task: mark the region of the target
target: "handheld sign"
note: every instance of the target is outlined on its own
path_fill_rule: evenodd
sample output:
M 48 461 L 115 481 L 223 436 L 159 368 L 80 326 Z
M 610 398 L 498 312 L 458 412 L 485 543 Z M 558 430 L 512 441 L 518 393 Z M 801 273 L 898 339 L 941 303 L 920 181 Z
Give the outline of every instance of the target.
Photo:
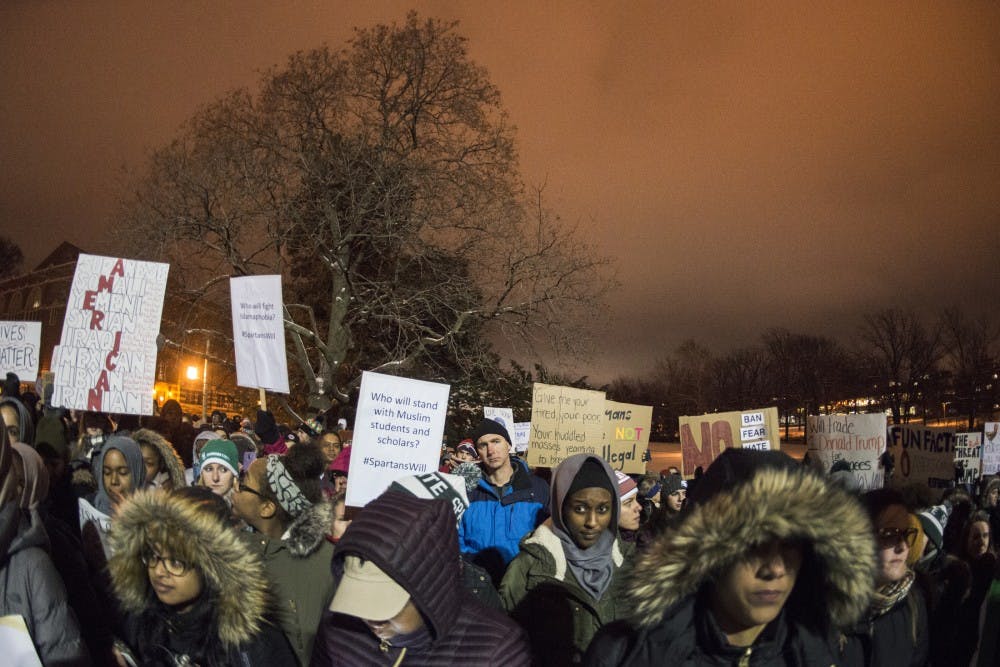
M 723 450 L 729 447 L 738 447 L 761 450 L 780 449 L 779 429 L 777 408 L 769 407 L 738 412 L 714 413 L 697 416 L 683 416 L 679 417 L 682 461 L 682 476 L 687 479 L 692 478 L 698 466 L 706 469 Z
M 157 348 L 155 343 L 159 330 L 168 270 L 168 264 L 80 254 L 69 295 L 60 343 L 53 350 L 54 389 L 52 402 L 54 406 L 87 411 L 152 415 Z
M 984 436 L 982 454 L 982 475 L 993 475 L 1000 472 L 1000 422 L 986 422 L 984 425 Z
M 888 431 L 889 445 L 888 450 L 893 457 L 895 464 L 895 469 L 891 482 L 892 486 L 901 486 L 914 481 L 926 484 L 932 488 L 947 488 L 954 478 L 955 434 L 954 429 L 913 425 L 893 425 Z
M 396 479 L 400 477 L 437 471 L 450 389 L 448 385 L 367 372 L 363 372 L 354 431 L 346 503 L 349 507 L 362 507 L 378 496 Z
M 281 281 L 281 275 L 250 276 L 230 279 L 234 347 L 236 360 L 237 382 L 239 386 L 258 388 L 285 394 L 289 393 Z M 262 410 L 266 400 L 262 394 Z
M 555 467 L 566 458 L 577 453 L 588 453 L 600 456 L 600 449 L 604 440 L 604 414 L 605 394 L 601 392 L 538 383 L 534 383 L 530 437 L 526 460 L 530 466 Z
M 41 328 L 41 322 L 21 321 L 0 321 L 0 374 L 12 372 L 18 375 L 22 382 L 34 382 L 37 378 L 39 368 Z
M 974 485 L 979 481 L 982 466 L 982 434 L 978 432 L 971 432 L 967 433 L 955 433 L 955 454 L 954 465 L 957 474 L 956 483 Z
M 817 457 L 822 463 L 824 472 L 828 473 L 835 462 L 844 460 L 849 464 L 852 475 L 857 478 L 862 489 L 868 490 L 883 487 L 884 473 L 878 461 L 886 449 L 886 415 L 881 414 L 843 414 L 816 416 L 807 416 L 808 450 L 811 457 Z
M 601 456 L 615 469 L 630 474 L 645 474 L 648 457 L 648 447 L 652 417 L 652 407 L 622 403 L 605 400 L 605 443 Z
M 512 445 L 516 453 L 525 453 L 528 449 L 530 438 L 530 430 L 531 422 L 516 422 L 514 425 L 514 430 L 510 432 L 513 439 Z

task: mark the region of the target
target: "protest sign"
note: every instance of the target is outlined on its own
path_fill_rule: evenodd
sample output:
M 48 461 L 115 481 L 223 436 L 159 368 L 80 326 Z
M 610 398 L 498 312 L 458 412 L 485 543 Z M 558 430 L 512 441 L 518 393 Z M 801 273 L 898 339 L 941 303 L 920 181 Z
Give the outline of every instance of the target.
M 879 465 L 879 459 L 886 449 L 886 415 L 880 414 L 843 414 L 812 416 L 807 417 L 808 448 L 809 456 L 821 461 L 824 472 L 828 473 L 835 462 L 844 461 L 850 466 L 850 471 L 858 481 L 861 489 L 868 490 L 883 487 L 884 472 Z
M 888 449 L 895 463 L 894 473 L 891 482 L 891 486 L 902 486 L 910 482 L 926 483 L 933 488 L 946 488 L 954 478 L 954 449 L 955 433 L 954 429 L 916 425 L 894 425 L 889 428 L 888 437 Z
M 771 407 L 735 412 L 706 414 L 699 416 L 683 416 L 679 417 L 682 463 L 682 476 L 687 479 L 692 478 L 697 467 L 706 469 L 717 456 L 728 447 L 738 447 L 761 450 L 780 449 L 777 408 Z
M 81 254 L 78 260 L 68 300 L 60 342 L 53 350 L 54 386 L 52 404 L 57 407 L 99 412 L 152 415 L 158 335 L 168 271 L 167 264 Z
M 450 389 L 448 385 L 367 372 L 363 372 L 354 431 L 346 500 L 347 506 L 362 507 L 379 495 L 396 479 L 405 476 L 437 471 Z
M 484 416 L 497 422 L 503 426 L 513 440 L 514 421 L 512 408 L 484 407 Z M 514 444 L 512 439 L 511 444 Z
M 41 328 L 41 322 L 19 321 L 0 321 L 0 375 L 8 373 L 15 373 L 22 382 L 34 382 L 37 378 L 39 368 Z
M 5 663 L 10 667 L 43 667 L 35 648 L 33 641 L 26 624 L 24 617 L 19 614 L 13 614 L 0 617 L 0 641 Z
M 280 393 L 289 393 L 281 279 L 280 274 L 234 278 L 230 279 L 233 334 L 238 386 L 261 388 Z
M 530 430 L 531 422 L 515 422 L 514 429 L 511 433 L 514 440 L 513 445 L 515 452 L 521 453 L 525 452 L 528 448 L 530 436 Z
M 984 437 L 982 452 L 982 475 L 992 475 L 1000 473 L 1000 422 L 986 422 L 984 425 Z
M 602 456 L 614 469 L 630 474 L 645 474 L 649 453 L 648 448 L 653 407 L 621 403 L 605 400 L 605 444 L 602 450 Z
M 534 383 L 530 437 L 526 460 L 530 466 L 554 467 L 567 457 L 577 453 L 588 453 L 600 456 L 604 435 L 604 424 L 605 394 L 601 392 L 539 383 Z
M 960 484 L 967 484 L 974 485 L 978 482 L 982 467 L 982 434 L 978 432 L 955 433 L 955 452 L 954 465 L 956 469 L 956 482 Z

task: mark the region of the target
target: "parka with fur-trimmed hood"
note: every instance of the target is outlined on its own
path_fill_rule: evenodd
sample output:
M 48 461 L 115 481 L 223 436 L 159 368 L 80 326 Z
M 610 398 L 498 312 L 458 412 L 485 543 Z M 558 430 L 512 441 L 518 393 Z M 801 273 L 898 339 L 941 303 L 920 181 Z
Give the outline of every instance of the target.
M 529 634 L 535 665 L 577 665 L 592 639 L 601 627 L 626 615 L 625 582 L 636 546 L 619 538 L 617 529 L 620 504 L 616 474 L 602 458 L 591 455 L 579 454 L 567 458 L 554 470 L 550 498 L 551 516 L 522 540 L 519 553 L 510 564 L 500 586 L 500 596 L 506 610 Z M 603 474 L 604 487 L 610 492 L 611 508 L 604 546 L 610 553 L 610 580 L 598 599 L 582 586 L 568 560 L 565 547 L 557 532 L 569 537 L 561 514 L 575 479 L 586 463 Z M 587 549 L 585 553 L 602 548 L 599 543 Z
M 839 633 L 864 615 L 873 591 L 875 549 L 870 522 L 857 500 L 779 452 L 727 449 L 712 465 L 689 498 L 679 525 L 659 537 L 638 559 L 629 585 L 630 620 L 604 628 L 590 645 L 584 665 L 659 665 L 745 664 L 752 665 L 839 665 Z M 731 647 L 707 605 L 713 580 L 739 561 L 753 547 L 777 540 L 803 543 L 803 560 L 791 593 L 778 616 L 766 626 L 750 647 Z
M 169 441 L 161 434 L 151 429 L 140 429 L 132 433 L 132 437 L 141 447 L 145 446 L 152 447 L 158 454 L 162 462 L 163 469 L 170 484 L 169 488 L 175 489 L 186 486 L 185 472 L 182 459 Z M 148 484 L 160 488 L 163 484 L 163 480 L 155 478 L 146 480 Z
M 114 591 L 122 609 L 129 617 L 130 638 L 142 664 L 173 664 L 171 660 L 182 659 L 189 647 L 210 651 L 221 646 L 223 659 L 215 664 L 266 665 L 295 665 L 295 659 L 282 632 L 268 620 L 273 607 L 267 578 L 260 557 L 249 550 L 235 529 L 191 496 L 160 489 L 145 489 L 136 492 L 120 506 L 110 531 L 111 558 L 108 566 Z M 169 545 L 170 555 L 197 568 L 202 578 L 203 590 L 195 609 L 184 614 L 175 613 L 159 601 L 149 582 L 149 570 L 140 558 L 145 548 L 152 545 Z M 154 645 L 146 646 L 137 635 L 152 636 L 150 624 L 167 628 Z M 198 613 L 202 621 L 196 626 L 178 630 L 184 618 Z M 170 653 L 162 649 L 164 641 Z M 205 667 L 213 661 L 200 662 Z
M 462 587 L 455 517 L 451 504 L 443 500 L 418 498 L 406 493 L 386 491 L 360 511 L 338 544 L 332 565 L 334 577 L 339 581 L 343 575 L 345 556 L 354 555 L 373 563 L 407 592 L 424 620 L 424 628 L 403 638 L 380 641 L 360 618 L 326 611 L 311 662 L 314 667 L 333 665 L 401 665 L 408 666 L 496 665 L 526 667 L 530 661 L 527 643 L 519 627 L 502 612 L 485 607 Z

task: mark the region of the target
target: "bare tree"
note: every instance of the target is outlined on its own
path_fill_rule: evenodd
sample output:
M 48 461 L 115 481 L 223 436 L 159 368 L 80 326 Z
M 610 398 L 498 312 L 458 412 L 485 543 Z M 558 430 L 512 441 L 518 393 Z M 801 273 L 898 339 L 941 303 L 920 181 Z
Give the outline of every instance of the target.
M 484 69 L 471 61 L 455 23 L 421 20 L 412 12 L 404 23 L 358 30 L 345 50 L 321 48 L 292 55 L 285 67 L 266 73 L 257 94 L 240 89 L 196 113 L 173 143 L 154 153 L 150 167 L 126 203 L 121 238 L 172 263 L 176 289 L 224 303 L 227 277 L 270 273 L 282 274 L 292 353 L 316 408 L 330 399 L 346 402 L 363 369 L 441 377 L 482 373 L 495 361 L 487 337 L 498 334 L 528 345 L 542 338 L 562 351 L 577 351 L 589 343 L 578 326 L 581 314 L 591 311 L 613 284 L 602 275 L 607 263 L 546 209 L 540 190 L 525 189 L 518 175 L 514 130 Z
M 996 322 L 988 320 L 972 320 L 959 310 L 951 309 L 943 313 L 940 320 L 944 352 L 944 364 L 951 372 L 957 407 L 966 415 L 968 429 L 973 429 L 981 408 L 993 405 L 996 366 L 998 359 L 998 345 L 1000 341 L 1000 329 Z
M 18 244 L 8 237 L 0 235 L 0 279 L 6 278 L 16 275 L 22 271 L 24 258 L 23 254 Z
M 941 335 L 939 327 L 928 329 L 920 321 L 915 313 L 896 309 L 885 309 L 866 315 L 858 335 L 859 367 L 865 369 L 874 392 L 890 410 L 894 425 L 908 420 L 909 408 L 920 403 L 921 383 L 932 378 L 942 354 Z
M 715 403 L 723 411 L 740 410 L 768 405 L 772 397 L 771 386 L 769 379 L 769 360 L 765 350 L 760 347 L 745 347 L 733 351 L 715 360 L 713 365 L 714 389 L 716 397 Z

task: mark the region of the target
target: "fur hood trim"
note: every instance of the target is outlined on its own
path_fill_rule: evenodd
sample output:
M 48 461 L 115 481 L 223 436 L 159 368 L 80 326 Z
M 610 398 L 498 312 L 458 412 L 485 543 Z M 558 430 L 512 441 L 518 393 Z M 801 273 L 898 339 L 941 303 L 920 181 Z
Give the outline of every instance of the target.
M 155 448 L 164 462 L 165 468 L 170 478 L 173 488 L 179 488 L 187 486 L 183 462 L 179 455 L 170 442 L 162 434 L 150 429 L 140 429 L 132 433 L 132 437 L 140 446 L 145 445 Z
M 860 504 L 850 495 L 804 469 L 761 468 L 748 481 L 729 488 L 694 506 L 677 527 L 661 535 L 638 559 L 627 589 L 633 606 L 632 619 L 637 626 L 652 626 L 661 619 L 665 610 L 696 592 L 715 575 L 742 556 L 750 547 L 772 539 L 801 539 L 811 544 L 820 572 L 820 599 L 809 600 L 810 604 L 826 610 L 826 619 L 835 628 L 849 627 L 867 610 L 873 589 L 875 546 L 871 525 Z
M 219 639 L 227 649 L 243 644 L 258 634 L 270 605 L 268 582 L 261 557 L 247 548 L 236 529 L 226 526 L 191 500 L 160 489 L 145 489 L 136 492 L 120 507 L 110 530 L 111 558 L 108 565 L 115 592 L 126 612 L 139 614 L 151 604 L 154 596 L 149 584 L 147 569 L 140 559 L 143 548 L 150 543 L 169 544 L 173 556 L 188 562 L 200 569 L 206 588 L 214 597 Z
M 327 499 L 315 504 L 298 515 L 287 529 L 288 537 L 284 540 L 291 555 L 297 558 L 306 558 L 315 552 L 324 543 L 326 536 L 331 530 L 333 518 L 333 506 Z
M 559 581 L 565 581 L 567 569 L 567 560 L 559 537 L 554 533 L 551 516 L 522 541 L 522 548 L 534 545 L 548 553 L 554 563 L 554 570 L 553 577 Z M 616 538 L 612 548 L 612 559 L 616 568 L 621 567 L 624 561 L 624 556 L 620 547 L 620 540 Z

